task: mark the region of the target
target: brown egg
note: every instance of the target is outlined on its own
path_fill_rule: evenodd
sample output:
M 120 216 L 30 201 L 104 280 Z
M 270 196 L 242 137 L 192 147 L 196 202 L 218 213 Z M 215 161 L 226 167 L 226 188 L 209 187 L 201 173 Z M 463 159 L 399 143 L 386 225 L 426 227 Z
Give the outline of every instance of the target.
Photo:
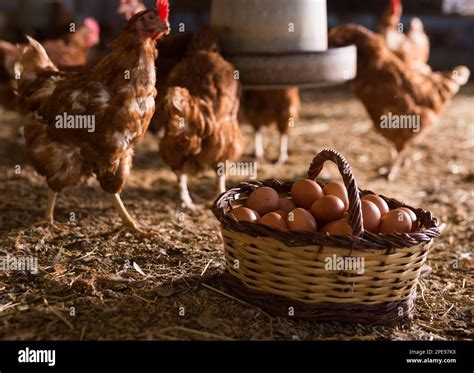
M 278 208 L 279 198 L 278 193 L 273 189 L 269 187 L 260 187 L 251 193 L 246 202 L 245 206 L 256 211 L 256 212 L 262 216 L 267 213 L 275 210 Z
M 309 179 L 305 179 L 297 181 L 293 185 L 291 191 L 292 198 L 294 203 L 299 207 L 309 210 L 312 204 L 318 199 L 323 197 L 324 195 L 322 188 L 314 181 Z
M 290 231 L 301 232 L 307 231 L 310 232 L 317 232 L 317 225 L 316 221 L 309 211 L 301 208 L 296 208 L 288 214 L 287 223 Z
M 281 197 L 280 196 L 279 201 L 278 209 L 287 211 L 289 212 L 296 208 L 296 206 L 292 199 L 287 197 Z
M 275 212 L 271 212 L 266 214 L 260 219 L 260 223 L 268 227 L 269 227 L 284 231 L 287 231 L 288 228 L 285 219 L 280 215 Z
M 240 221 L 255 222 L 259 220 L 259 218 L 258 213 L 253 210 L 250 209 L 242 206 L 232 209 L 232 213 L 237 220 Z
M 364 230 L 368 231 L 372 233 L 377 233 L 381 218 L 381 214 L 379 208 L 373 202 L 366 200 L 362 200 L 361 202 L 362 214 Z
M 316 218 L 317 222 L 322 225 L 330 222 L 336 220 L 341 219 L 343 215 L 345 210 L 345 206 L 343 201 L 339 198 L 331 195 L 327 195 L 315 201 L 311 207 L 310 211 L 312 215 Z
M 329 223 L 321 228 L 321 232 L 326 233 L 328 233 L 332 235 L 352 235 L 352 229 L 350 225 L 349 224 L 348 219 L 344 218 Z
M 412 226 L 412 221 L 409 214 L 405 211 L 400 209 L 395 209 L 390 211 L 382 217 L 379 227 L 379 232 L 384 234 L 397 233 L 410 233 Z
M 366 200 L 374 203 L 379 209 L 382 216 L 389 212 L 389 208 L 386 202 L 380 196 L 371 194 L 373 195 L 366 195 L 361 198 L 361 200 Z
M 414 211 L 407 207 L 402 207 L 398 209 L 400 209 L 407 212 L 410 216 L 412 221 L 412 227 L 411 232 L 414 232 L 417 228 L 417 217 Z
M 345 186 L 342 182 L 329 182 L 324 186 L 323 191 L 325 195 L 332 195 L 340 198 L 344 203 L 346 211 L 349 207 L 349 200 L 347 190 Z
M 288 216 L 289 212 L 285 210 L 280 209 L 275 211 L 273 211 L 283 217 L 285 220 Z

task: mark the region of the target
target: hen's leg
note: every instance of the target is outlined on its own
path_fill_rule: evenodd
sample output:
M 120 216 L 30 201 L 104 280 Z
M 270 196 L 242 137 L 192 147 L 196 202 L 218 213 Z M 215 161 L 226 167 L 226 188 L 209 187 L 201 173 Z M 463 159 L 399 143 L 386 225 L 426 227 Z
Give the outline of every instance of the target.
M 395 146 L 391 146 L 390 149 L 390 155 L 392 164 L 396 162 L 399 153 Z
M 65 229 L 56 224 L 54 220 L 54 211 L 56 200 L 58 193 L 51 190 L 50 189 L 48 196 L 47 208 L 46 209 L 45 216 L 44 220 L 41 221 L 35 224 L 35 226 L 42 226 L 51 227 L 57 230 L 61 231 L 65 231 Z
M 222 175 L 216 174 L 216 190 L 219 195 L 225 192 L 226 190 L 226 177 L 224 172 Z
M 187 185 L 187 175 L 185 174 L 179 174 L 178 176 L 179 182 L 180 196 L 182 204 L 185 208 L 194 209 L 195 207 L 191 198 Z
M 154 231 L 146 231 L 140 228 L 137 223 L 130 215 L 124 205 L 119 194 L 118 193 L 114 194 L 109 194 L 114 205 L 118 213 L 122 220 L 125 229 L 131 230 L 132 232 L 136 233 L 145 237 L 154 237 L 158 235 L 158 232 Z
M 400 168 L 402 165 L 407 155 L 408 149 L 407 147 L 398 152 L 396 156 L 395 160 L 392 165 L 387 176 L 388 181 L 393 181 L 396 177 Z
M 51 223 L 49 224 L 54 224 L 54 211 L 56 200 L 58 193 L 53 191 L 50 191 L 49 193 L 47 206 L 45 218 L 47 222 Z
M 124 228 L 144 237 L 153 237 L 158 235 L 158 232 L 152 230 L 150 231 L 141 229 L 135 220 L 130 215 L 124 205 L 120 197 L 120 193 L 125 185 L 126 180 L 130 172 L 133 156 L 133 149 L 129 149 L 122 154 L 118 168 L 114 171 L 108 170 L 108 164 L 100 165 L 97 177 L 102 189 L 110 196 L 112 202 L 122 220 Z
M 280 153 L 279 158 L 277 162 L 277 164 L 281 165 L 287 162 L 289 158 L 288 155 L 288 142 L 289 138 L 288 134 L 281 134 L 280 141 Z
M 262 134 L 260 130 L 257 130 L 255 133 L 255 157 L 258 159 L 262 159 L 264 158 L 264 154 L 263 139 Z

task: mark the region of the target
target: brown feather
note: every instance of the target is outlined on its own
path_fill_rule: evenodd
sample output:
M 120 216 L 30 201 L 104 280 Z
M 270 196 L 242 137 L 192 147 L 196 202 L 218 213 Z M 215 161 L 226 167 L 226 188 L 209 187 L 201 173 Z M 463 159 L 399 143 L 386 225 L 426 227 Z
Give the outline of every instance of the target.
M 461 66 L 446 72 L 431 72 L 427 74 L 414 67 L 401 59 L 388 49 L 382 37 L 358 25 L 345 25 L 331 29 L 330 39 L 337 44 L 356 44 L 358 51 L 357 76 L 353 83 L 354 92 L 363 103 L 374 124 L 375 130 L 392 142 L 399 151 L 412 142 L 421 139 L 426 132 L 439 117 L 445 107 L 459 90 L 460 86 L 466 83 L 470 74 L 468 68 Z M 416 132 L 411 128 L 381 128 L 381 117 L 390 113 L 397 115 L 414 115 L 420 117 L 420 131 Z
M 155 41 L 149 37 L 145 37 L 136 30 L 146 29 L 148 20 L 146 14 L 156 14 L 151 10 L 134 16 L 112 45 L 112 52 L 102 59 L 92 70 L 76 73 L 58 71 L 41 48 L 32 43 L 23 54 L 20 62 L 24 69 L 19 86 L 19 98 L 21 106 L 27 116 L 25 131 L 26 144 L 29 156 L 35 168 L 41 175 L 45 176 L 49 186 L 56 191 L 77 183 L 83 177 L 95 172 L 103 189 L 111 193 L 120 193 L 130 171 L 134 147 L 143 138 L 155 109 L 156 88 L 155 60 L 157 56 Z M 90 132 L 85 129 L 58 128 L 55 124 L 58 117 L 65 113 L 72 115 L 86 115 L 93 116 L 95 120 L 95 132 Z
M 213 34 L 206 30 L 202 35 L 198 33 L 192 43 L 188 56 L 179 63 L 172 71 L 168 80 L 169 89 L 162 105 L 163 109 L 157 112 L 158 119 L 165 129 L 165 134 L 160 144 L 160 151 L 166 163 L 175 171 L 194 174 L 209 167 L 215 167 L 219 162 L 238 159 L 243 151 L 243 139 L 238 125 L 237 116 L 239 106 L 240 84 L 234 77 L 234 67 L 223 58 L 215 47 L 218 43 L 212 38 Z

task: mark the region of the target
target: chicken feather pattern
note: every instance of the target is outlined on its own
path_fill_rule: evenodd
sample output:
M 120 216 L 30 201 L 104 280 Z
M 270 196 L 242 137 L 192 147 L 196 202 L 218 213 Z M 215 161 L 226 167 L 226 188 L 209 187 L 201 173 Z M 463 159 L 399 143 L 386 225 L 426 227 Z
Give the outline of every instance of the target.
M 401 59 L 387 47 L 383 38 L 360 25 L 350 24 L 332 28 L 329 34 L 331 42 L 335 45 L 343 45 L 354 44 L 358 47 L 357 75 L 353 83 L 354 92 L 364 105 L 374 125 L 376 131 L 390 141 L 394 148 L 399 154 L 399 161 L 404 157 L 403 153 L 411 144 L 421 141 L 430 127 L 434 125 L 441 115 L 444 109 L 458 92 L 461 86 L 467 83 L 470 75 L 469 69 L 464 66 L 458 66 L 450 70 L 442 72 L 424 72 L 410 62 Z M 384 128 L 381 124 L 382 118 L 388 115 L 397 117 L 404 116 L 410 116 L 416 118 L 419 122 L 418 131 L 411 128 Z
M 48 184 L 52 190 L 59 191 L 80 181 L 81 177 L 96 174 L 103 189 L 110 193 L 120 193 L 130 170 L 134 147 L 144 135 L 155 110 L 156 84 L 155 60 L 157 56 L 157 52 L 154 38 L 144 37 L 137 31 L 136 23 L 147 21 L 146 15 L 154 10 L 149 10 L 134 16 L 128 23 L 124 30 L 113 43 L 111 53 L 99 62 L 92 70 L 77 73 L 60 71 L 49 59 L 45 51 L 37 42 L 31 41 L 22 54 L 21 66 L 23 70 L 19 86 L 19 102 L 28 119 L 25 128 L 26 144 L 31 161 L 39 173 L 45 177 Z M 71 115 L 89 115 L 95 118 L 95 131 L 89 132 L 79 128 L 57 128 L 55 121 L 64 113 Z

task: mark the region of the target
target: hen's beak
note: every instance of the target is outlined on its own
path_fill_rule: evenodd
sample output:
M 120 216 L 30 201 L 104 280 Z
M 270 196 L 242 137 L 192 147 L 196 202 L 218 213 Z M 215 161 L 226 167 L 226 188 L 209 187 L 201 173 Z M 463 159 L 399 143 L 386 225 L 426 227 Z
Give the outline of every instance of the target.
M 167 21 L 166 23 L 160 24 L 160 25 L 157 30 L 160 35 L 168 35 L 170 32 L 170 25 Z
M 169 23 L 164 24 L 164 23 L 153 28 L 152 30 L 148 31 L 149 33 L 153 34 L 153 38 L 157 39 L 163 36 L 164 35 L 168 35 L 170 32 L 170 27 Z

